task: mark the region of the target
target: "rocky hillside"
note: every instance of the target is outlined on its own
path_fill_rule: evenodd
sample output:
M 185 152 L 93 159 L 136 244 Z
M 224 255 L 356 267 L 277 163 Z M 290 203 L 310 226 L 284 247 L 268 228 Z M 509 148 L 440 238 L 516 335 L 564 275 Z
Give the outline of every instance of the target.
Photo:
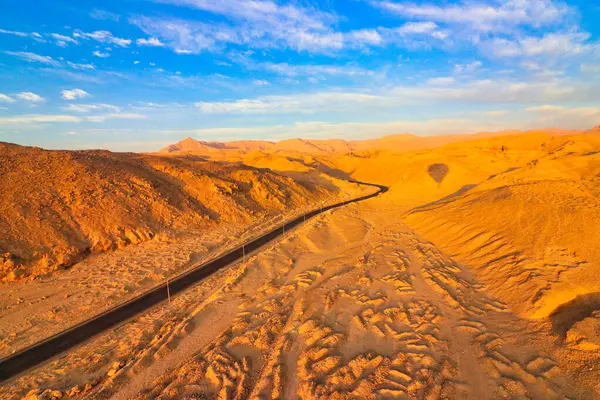
M 225 223 L 245 224 L 254 219 L 304 205 L 330 194 L 333 188 L 325 189 L 308 182 L 300 182 L 273 172 L 246 166 L 212 162 L 195 156 L 167 157 L 98 151 L 48 151 L 43 149 L 0 143 L 0 275 L 0 279 L 11 280 L 40 274 L 72 265 L 88 255 L 149 240 L 161 232 L 188 232 Z

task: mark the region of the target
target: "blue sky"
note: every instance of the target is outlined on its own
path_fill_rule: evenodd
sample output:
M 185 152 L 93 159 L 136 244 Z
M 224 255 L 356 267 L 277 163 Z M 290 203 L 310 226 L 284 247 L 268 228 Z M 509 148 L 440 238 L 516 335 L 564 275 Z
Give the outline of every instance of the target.
M 0 16 L 0 141 L 54 148 L 104 148 L 121 151 L 152 151 L 189 136 L 202 140 L 281 139 L 294 137 L 359 139 L 406 132 L 425 135 L 507 129 L 552 127 L 584 129 L 600 124 L 600 2 L 589 0 L 440 0 L 418 1 L 384 0 L 171 0 L 43 1 L 21 0 L 2 4 Z

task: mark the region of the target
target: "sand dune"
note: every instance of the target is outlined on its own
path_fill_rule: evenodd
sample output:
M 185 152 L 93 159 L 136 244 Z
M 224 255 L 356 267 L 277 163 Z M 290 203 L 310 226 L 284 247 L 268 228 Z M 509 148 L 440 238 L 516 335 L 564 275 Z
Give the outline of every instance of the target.
M 599 292 L 598 267 L 600 261 L 597 240 L 600 236 L 600 152 L 600 142 L 597 138 L 578 137 L 556 145 L 549 154 L 520 167 L 494 176 L 456 197 L 412 210 L 406 221 L 462 262 L 473 267 L 479 278 L 487 284 L 494 295 L 510 303 L 515 310 L 527 317 L 540 318 L 547 317 L 560 306 L 581 295 Z M 597 151 L 589 151 L 594 144 Z
M 597 129 L 585 132 L 553 130 L 525 132 L 484 133 L 468 137 L 416 138 L 406 134 L 370 142 L 306 141 L 235 145 L 202 144 L 203 162 L 193 155 L 194 141 L 160 156 L 136 156 L 154 169 L 178 166 L 190 196 L 208 205 L 201 189 L 206 182 L 195 176 L 208 168 L 221 180 L 250 172 L 292 195 L 284 196 L 275 191 L 272 204 L 244 190 L 242 198 L 259 210 L 247 217 L 231 211 L 231 222 L 239 218 L 249 224 L 265 218 L 273 204 L 307 204 L 324 197 L 352 195 L 356 189 L 342 179 L 352 178 L 391 186 L 388 194 L 324 214 L 289 233 L 287 237 L 211 278 L 174 300 L 0 388 L 0 397 L 15 398 L 56 395 L 98 399 L 264 398 L 535 399 L 588 399 L 600 397 L 600 253 L 597 245 L 600 232 L 600 137 Z M 154 272 L 162 277 L 221 248 L 220 236 L 240 234 L 228 224 L 219 224 L 218 232 L 176 242 L 147 242 L 83 261 L 99 271 L 85 288 L 86 297 L 100 299 L 104 290 L 118 299 L 122 289 L 111 289 L 110 282 L 138 282 Z M 50 329 L 54 312 L 61 324 L 69 325 L 68 312 L 85 302 L 75 293 L 84 278 L 59 274 L 74 301 L 35 298 L 41 287 L 36 281 L 4 284 L 31 295 L 21 304 L 44 309 L 24 326 L 18 325 L 16 305 L 6 301 L 7 328 L 1 331 L 5 351 L 34 339 L 35 324 Z M 58 293 L 58 280 L 41 282 Z M 142 284 L 132 284 L 131 291 L 142 290 Z

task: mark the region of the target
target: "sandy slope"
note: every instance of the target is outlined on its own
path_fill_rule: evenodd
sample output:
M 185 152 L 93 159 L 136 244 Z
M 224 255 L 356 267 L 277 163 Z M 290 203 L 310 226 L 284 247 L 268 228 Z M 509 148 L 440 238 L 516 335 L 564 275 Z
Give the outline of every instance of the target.
M 390 218 L 401 210 L 376 199 L 371 204 L 352 206 L 312 221 L 278 244 L 201 285 L 165 307 L 161 307 L 134 322 L 83 347 L 3 389 L 4 394 L 12 393 L 16 397 L 40 388 L 82 394 L 87 398 L 143 399 L 220 398 L 369 398 L 462 398 L 485 399 L 512 398 L 590 398 L 590 389 L 583 384 L 586 376 L 597 376 L 597 368 L 574 376 L 570 364 L 563 362 L 562 346 L 553 341 L 548 322 L 523 320 L 502 302 L 490 296 L 471 273 L 397 219 Z
M 308 176 L 319 181 L 329 174 L 391 185 L 387 195 L 319 216 L 247 261 L 217 274 L 177 299 L 0 388 L 0 397 L 15 398 L 58 395 L 95 399 L 268 398 L 532 399 L 600 398 L 600 314 L 599 279 L 600 138 L 597 134 L 569 135 L 565 132 L 531 132 L 527 134 L 485 138 L 414 151 L 365 150 L 331 154 L 285 150 L 252 149 L 231 153 L 231 162 L 276 170 L 287 177 Z M 180 253 L 183 258 L 173 264 L 185 265 L 187 256 L 173 242 L 162 247 L 148 247 L 161 261 Z M 140 246 L 120 250 L 121 265 L 146 253 Z M 160 271 L 149 257 L 130 275 L 143 278 L 146 270 Z M 211 238 L 185 243 L 188 251 Z
M 600 250 L 597 245 L 600 232 L 600 138 L 586 137 L 573 137 L 563 146 L 558 146 L 546 155 L 525 165 L 492 177 L 457 197 L 415 209 L 407 216 L 406 221 L 458 260 L 472 267 L 480 279 L 487 284 L 494 295 L 509 302 L 514 310 L 527 317 L 542 318 L 550 316 L 560 305 L 569 303 L 575 299 L 593 296 L 600 291 Z

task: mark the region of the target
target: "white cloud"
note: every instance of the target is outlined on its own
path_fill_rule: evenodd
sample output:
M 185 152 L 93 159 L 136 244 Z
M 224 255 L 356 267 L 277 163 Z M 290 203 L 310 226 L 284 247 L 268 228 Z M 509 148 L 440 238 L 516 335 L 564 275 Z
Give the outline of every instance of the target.
M 83 32 L 79 30 L 76 30 L 73 35 L 74 37 L 78 38 L 95 40 L 95 41 L 106 44 L 113 44 L 117 46 L 125 48 L 129 46 L 133 40 L 121 38 L 113 36 L 111 32 L 104 30 L 97 31 L 90 33 Z
M 540 71 L 543 69 L 539 63 L 534 61 L 526 60 L 520 63 L 520 66 L 529 71 L 534 71 L 532 72 Z
M 59 66 L 60 64 L 59 62 L 48 56 L 39 55 L 35 53 L 29 52 L 18 52 L 6 51 L 5 54 L 6 54 L 20 58 L 28 62 L 36 62 L 50 65 L 55 66 Z
M 402 35 L 421 34 L 430 34 L 436 31 L 438 27 L 436 23 L 428 21 L 430 22 L 409 22 L 405 24 L 400 27 L 395 29 L 396 32 Z
M 64 35 L 53 33 L 50 36 L 57 41 L 55 43 L 61 47 L 67 47 L 69 43 L 76 44 L 78 44 L 77 40 L 74 39 L 70 37 Z
M 67 61 L 67 65 L 72 68 L 74 69 L 83 70 L 94 70 L 97 68 L 92 64 L 81 64 L 73 63 L 69 61 Z
M 229 20 L 228 25 L 207 19 L 202 22 L 171 19 L 150 18 L 141 16 L 130 20 L 147 34 L 158 38 L 171 48 L 181 54 L 213 51 L 227 44 L 250 44 L 255 48 L 289 48 L 299 51 L 325 53 L 340 49 L 344 44 L 344 34 L 334 31 L 333 26 L 338 20 L 335 15 L 311 7 L 294 4 L 281 4 L 268 0 L 223 0 L 219 1 L 205 0 L 160 0 L 160 2 L 199 9 Z
M 195 130 L 189 133 L 205 140 L 218 139 L 225 137 L 242 139 L 251 135 L 277 140 L 300 137 L 307 138 L 327 138 L 360 139 L 380 137 L 386 135 L 410 132 L 415 134 L 428 135 L 472 133 L 482 131 L 504 129 L 507 124 L 500 124 L 487 120 L 480 121 L 475 119 L 434 119 L 422 121 L 405 120 L 386 122 L 356 122 L 336 123 L 317 121 L 299 122 L 289 125 L 264 126 L 247 128 L 209 128 Z
M 72 100 L 84 98 L 90 96 L 87 92 L 81 89 L 74 89 L 70 90 L 63 90 L 62 93 L 62 98 L 66 100 Z
M 110 12 L 103 10 L 97 9 L 93 9 L 91 13 L 90 14 L 91 17 L 98 20 L 111 20 L 117 23 L 120 19 L 120 15 L 115 13 Z
M 62 110 L 82 113 L 86 113 L 91 111 L 106 110 L 111 110 L 115 112 L 120 112 L 120 108 L 116 106 L 108 104 L 70 104 L 62 109 Z
M 202 112 L 209 114 L 263 114 L 267 115 L 288 114 L 308 114 L 341 113 L 345 115 L 356 115 L 374 112 L 380 113 L 389 110 L 400 111 L 403 106 L 425 104 L 432 107 L 442 104 L 458 107 L 473 104 L 530 104 L 550 101 L 555 102 L 582 102 L 597 101 L 600 86 L 583 82 L 572 82 L 561 79 L 549 79 L 529 82 L 525 81 L 503 79 L 487 80 L 474 80 L 466 82 L 457 82 L 451 77 L 433 78 L 425 83 L 412 86 L 399 86 L 381 90 L 374 93 L 333 91 L 293 94 L 282 96 L 263 96 L 230 101 L 198 102 L 194 105 Z
M 16 97 L 24 101 L 33 102 L 43 102 L 44 98 L 34 93 L 30 92 L 22 92 L 18 94 L 17 93 Z
M 510 30 L 517 26 L 535 26 L 546 25 L 559 22 L 570 13 L 570 9 L 565 5 L 551 0 L 508 0 L 491 2 L 475 1 L 465 2 L 461 4 L 438 5 L 430 4 L 373 0 L 371 3 L 385 11 L 405 17 L 429 21 L 458 25 L 467 25 L 476 30 L 485 32 L 492 31 L 496 32 Z
M 455 64 L 454 67 L 454 72 L 458 74 L 467 73 L 465 74 L 470 74 L 474 73 L 482 67 L 483 63 L 480 61 L 475 61 L 470 63 L 464 64 Z
M 552 59 L 561 59 L 568 57 L 577 56 L 583 54 L 591 54 L 598 46 L 588 42 L 590 35 L 586 33 L 574 32 L 567 33 L 549 33 L 540 37 L 526 36 L 513 40 L 502 38 L 496 38 L 481 42 L 478 46 L 490 56 L 501 57 L 538 57 L 542 56 Z
M 348 32 L 345 36 L 346 41 L 352 44 L 360 46 L 367 45 L 375 46 L 383 43 L 383 39 L 377 30 L 373 29 L 362 29 Z
M 12 31 L 8 30 L 0 29 L 0 33 L 4 34 L 8 34 L 21 37 L 28 37 L 29 35 L 28 33 L 16 31 Z
M 527 37 L 521 40 L 520 43 L 522 50 L 525 55 L 549 55 L 561 57 L 575 55 L 590 51 L 593 48 L 585 43 L 591 36 L 586 33 L 549 33 L 540 38 L 532 37 Z
M 0 125 L 18 124 L 41 123 L 75 123 L 83 121 L 78 117 L 66 115 L 20 115 L 22 116 L 0 117 Z
M 540 106 L 530 107 L 526 108 L 526 111 L 531 112 L 552 112 L 563 111 L 567 109 L 566 107 L 562 106 L 546 105 L 542 105 L 544 106 Z
M 263 69 L 282 75 L 291 77 L 304 76 L 368 76 L 375 75 L 373 71 L 364 69 L 354 65 L 312 65 L 308 64 L 302 65 L 297 65 L 285 63 L 261 63 L 257 64 L 246 64 L 250 67 L 259 69 Z
M 110 57 L 110 53 L 106 52 L 102 52 L 97 50 L 92 53 L 95 57 L 103 58 L 107 58 Z
M 456 79 L 453 77 L 438 77 L 434 78 L 428 79 L 427 83 L 430 85 L 435 86 L 447 86 L 452 85 L 456 83 Z
M 13 103 L 16 101 L 13 98 L 7 95 L 0 93 L 0 102 L 7 103 Z
M 573 128 L 589 128 L 600 124 L 600 107 L 591 106 L 587 107 L 571 107 L 552 105 L 545 105 L 541 106 L 526 108 L 526 111 L 538 114 L 538 122 L 547 126 Z
M 142 46 L 159 47 L 163 47 L 164 45 L 159 39 L 154 37 L 150 37 L 149 39 L 145 39 L 143 38 L 139 39 L 136 41 L 137 45 Z
M 278 113 L 311 113 L 331 111 L 342 111 L 354 106 L 354 107 L 365 104 L 370 105 L 385 104 L 385 97 L 359 93 L 341 92 L 320 92 L 318 93 L 283 96 L 263 96 L 256 99 L 244 99 L 228 102 L 198 102 L 194 105 L 204 113 L 211 114 L 255 114 Z
M 142 17 L 138 17 L 131 20 L 132 23 L 136 25 L 144 32 L 154 37 L 158 37 L 178 54 L 196 54 L 205 51 L 213 50 L 226 43 L 241 43 L 241 39 L 237 33 L 227 25 L 212 25 L 200 22 L 196 22 L 180 20 L 166 20 L 154 18 Z
M 575 82 L 570 82 L 556 79 L 537 82 L 531 82 L 496 79 L 494 80 L 475 80 L 450 87 L 433 87 L 429 86 L 399 87 L 392 90 L 394 96 L 414 102 L 429 102 L 433 101 L 457 103 L 518 103 L 522 104 L 546 101 L 586 101 L 597 99 L 595 92 L 598 88 L 592 85 Z
M 126 119 L 139 120 L 148 118 L 146 115 L 133 113 L 110 113 L 94 116 L 85 117 L 86 120 L 90 122 L 103 122 L 108 119 Z
M 384 40 L 387 44 L 395 44 L 414 49 L 419 48 L 429 48 L 433 45 L 439 45 L 440 41 L 444 43 L 449 36 L 447 31 L 440 28 L 435 22 L 429 21 L 421 22 L 408 22 L 396 28 L 390 28 L 382 27 L 378 28 Z
M 522 55 L 522 51 L 518 43 L 518 42 L 511 40 L 503 38 L 494 38 L 480 43 L 479 46 L 482 50 L 490 56 L 495 57 L 514 57 Z

